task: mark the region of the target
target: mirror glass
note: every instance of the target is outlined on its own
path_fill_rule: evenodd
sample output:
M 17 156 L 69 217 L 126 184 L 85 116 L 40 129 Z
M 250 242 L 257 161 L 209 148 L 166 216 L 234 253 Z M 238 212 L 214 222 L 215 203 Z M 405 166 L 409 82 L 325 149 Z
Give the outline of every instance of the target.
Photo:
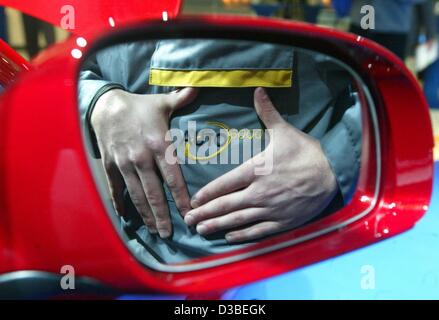
M 355 191 L 361 167 L 362 131 L 361 81 L 344 63 L 326 55 L 299 48 L 278 44 L 226 39 L 167 39 L 130 42 L 107 47 L 85 58 L 79 75 L 78 98 L 84 136 L 92 169 L 108 211 L 128 245 L 139 260 L 152 267 L 190 265 L 192 260 L 241 249 L 279 234 L 317 222 L 338 211 L 349 203 Z

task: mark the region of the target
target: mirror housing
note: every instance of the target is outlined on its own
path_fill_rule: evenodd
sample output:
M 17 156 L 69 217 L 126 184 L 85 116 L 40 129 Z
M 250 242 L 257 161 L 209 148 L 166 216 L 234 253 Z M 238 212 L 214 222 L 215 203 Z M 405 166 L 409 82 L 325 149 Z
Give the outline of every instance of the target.
M 102 0 L 90 1 L 72 0 L 68 2 L 61 0 L 51 0 L 50 2 L 43 0 L 36 0 L 31 2 L 19 0 L 0 0 L 0 4 L 6 7 L 10 7 L 60 27 L 76 35 L 92 34 L 97 35 L 106 30 L 148 19 L 171 19 L 176 17 L 180 13 L 183 2 L 182 0 L 174 0 L 158 1 L 154 0 L 130 1 L 121 2 L 112 0 Z
M 25 71 L 29 71 L 31 68 L 30 64 L 22 57 L 16 52 L 6 43 L 0 39 L 0 86 L 4 88 L 13 83 L 21 73 Z
M 427 104 L 418 83 L 399 59 L 385 49 L 361 37 L 311 25 L 270 19 L 214 16 L 183 18 L 166 22 L 150 22 L 120 30 L 98 39 L 85 37 L 93 45 L 86 54 L 91 54 L 100 48 L 120 42 L 143 39 L 186 38 L 190 37 L 244 39 L 286 44 L 323 53 L 342 61 L 359 75 L 371 97 L 362 96 L 366 106 L 369 98 L 374 102 L 374 107 L 364 111 L 362 169 L 356 192 L 351 203 L 340 211 L 315 223 L 269 239 L 252 249 L 258 254 L 239 253 L 246 255 L 245 259 L 237 261 L 235 252 L 221 256 L 227 263 L 213 267 L 211 258 L 203 258 L 204 269 L 188 272 L 182 264 L 180 271 L 150 270 L 135 259 L 120 238 L 108 216 L 94 181 L 85 151 L 78 115 L 76 83 L 83 49 L 78 47 L 74 39 L 57 46 L 57 55 L 38 61 L 38 68 L 24 77 L 20 86 L 15 86 L 5 94 L 1 111 L 13 104 L 12 110 L 5 115 L 8 126 L 2 129 L 0 146 L 8 153 L 0 158 L 1 167 L 8 173 L 0 182 L 2 189 L 6 191 L 0 198 L 5 214 L 0 217 L 0 241 L 3 247 L 0 259 L 0 273 L 22 270 L 43 270 L 58 273 L 62 265 L 73 265 L 78 276 L 90 277 L 112 287 L 126 291 L 157 291 L 177 293 L 195 293 L 220 290 L 282 273 L 344 253 L 409 230 L 427 211 L 432 189 L 433 165 L 433 139 Z M 29 104 L 37 104 L 40 108 L 29 108 Z M 80 50 L 81 56 L 73 54 L 73 50 Z M 276 249 L 267 251 L 267 244 Z

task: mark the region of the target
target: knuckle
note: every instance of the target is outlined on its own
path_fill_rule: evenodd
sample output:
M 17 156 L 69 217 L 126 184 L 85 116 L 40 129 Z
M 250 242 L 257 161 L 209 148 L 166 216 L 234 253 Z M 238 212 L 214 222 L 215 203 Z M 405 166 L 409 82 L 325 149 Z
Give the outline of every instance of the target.
M 142 215 L 145 223 L 145 224 L 149 226 L 154 225 L 154 222 L 149 215 L 150 214 L 148 214 L 145 212 L 144 211 Z
M 246 162 L 244 166 L 245 172 L 245 177 L 242 178 L 247 179 L 247 181 L 254 181 L 257 177 L 257 176 L 253 163 L 249 162 Z
M 170 221 L 167 219 L 156 219 L 156 225 L 158 230 L 163 229 L 161 230 L 165 229 L 168 229 L 170 226 Z
M 203 223 L 203 225 L 209 230 L 218 229 L 222 224 L 220 219 L 211 219 Z
M 144 202 L 140 200 L 136 197 L 135 196 L 131 196 L 131 199 L 133 204 L 139 213 L 141 213 L 145 210 L 143 210 L 144 206 Z
M 132 153 L 131 157 L 131 161 L 135 167 L 140 168 L 144 168 L 150 166 L 151 160 L 150 162 L 150 158 L 147 153 L 143 150 L 141 151 L 136 151 Z
M 146 144 L 149 149 L 156 153 L 159 153 L 165 150 L 165 148 L 164 137 L 156 134 L 154 135 L 148 136 L 146 139 Z
M 134 205 L 141 205 L 143 204 L 142 197 L 136 192 L 130 191 L 132 192 L 129 192 L 131 200 L 132 201 Z
M 273 113 L 272 109 L 264 108 L 260 111 L 261 113 L 261 115 L 265 118 L 269 118 L 269 119 L 273 117 Z M 267 102 L 267 101 L 263 101 L 263 102 L 266 106 Z
M 233 220 L 233 224 L 236 225 L 240 225 L 245 223 L 245 219 L 246 220 L 244 215 L 240 213 L 241 214 L 236 214 Z
M 216 199 L 209 203 L 203 211 L 200 211 L 200 215 L 202 215 L 203 217 L 207 217 L 217 212 L 220 213 L 224 213 L 227 209 L 227 203 L 218 199 Z
M 266 199 L 266 192 L 262 190 L 254 190 L 254 188 L 250 193 L 251 203 L 257 205 L 265 203 Z
M 144 219 L 145 225 L 149 228 L 150 228 L 154 229 L 156 227 L 155 224 L 154 220 L 151 219 L 147 217 L 145 218 Z
M 159 192 L 151 190 L 147 190 L 146 195 L 147 198 L 150 205 L 157 208 L 157 207 L 161 207 L 162 205 L 163 200 Z
M 165 176 L 165 180 L 168 186 L 172 189 L 176 189 L 180 187 L 180 184 L 177 175 L 176 175 L 172 173 L 167 173 Z
M 127 172 L 131 171 L 131 164 L 129 160 L 130 159 L 124 158 L 118 161 L 118 166 L 121 172 Z
M 195 221 L 201 221 L 207 219 L 208 215 L 204 212 L 202 211 L 198 211 L 198 212 L 193 214 L 193 217 Z
M 222 212 L 224 212 L 228 210 L 229 206 L 227 202 L 221 201 L 217 201 L 216 203 L 216 207 Z
M 245 240 L 245 236 L 243 231 L 235 231 L 237 232 L 230 233 L 228 238 L 231 239 L 232 242 L 240 242 Z

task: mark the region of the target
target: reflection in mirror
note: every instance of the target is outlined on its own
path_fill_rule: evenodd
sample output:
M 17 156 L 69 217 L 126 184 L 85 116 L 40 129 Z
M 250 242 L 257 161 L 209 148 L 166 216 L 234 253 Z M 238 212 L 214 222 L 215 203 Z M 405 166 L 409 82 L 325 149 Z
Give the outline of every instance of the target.
M 277 234 L 315 222 L 339 210 L 349 202 L 355 190 L 360 168 L 362 132 L 358 81 L 348 68 L 333 58 L 319 53 L 282 45 L 238 40 L 170 39 L 159 41 L 145 41 L 120 44 L 102 50 L 84 60 L 79 79 L 79 100 L 85 136 L 95 177 L 111 212 L 129 246 L 140 260 L 150 266 L 157 264 L 176 264 L 245 247 Z

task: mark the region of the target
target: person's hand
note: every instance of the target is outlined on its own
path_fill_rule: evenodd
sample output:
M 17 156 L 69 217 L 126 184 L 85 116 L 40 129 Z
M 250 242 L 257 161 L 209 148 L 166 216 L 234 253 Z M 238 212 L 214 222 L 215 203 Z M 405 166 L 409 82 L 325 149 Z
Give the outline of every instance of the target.
M 161 172 L 163 179 L 171 191 L 177 207 L 183 216 L 191 209 L 189 196 L 178 163 L 170 164 L 165 160 L 165 152 L 171 142 L 165 140 L 165 136 L 169 128 L 169 120 L 172 113 L 176 110 L 188 104 L 195 98 L 197 91 L 193 88 L 187 88 L 168 94 L 142 95 L 129 93 L 119 89 L 111 90 L 100 97 L 96 104 L 91 117 L 91 123 L 96 135 L 104 166 L 112 199 L 116 210 L 120 215 L 124 216 L 123 189 L 125 185 L 136 208 L 151 233 L 158 233 L 163 238 L 169 237 L 173 231 L 166 199 L 161 181 L 157 169 Z
M 196 229 L 200 234 L 205 235 L 222 230 L 228 230 L 226 237 L 228 242 L 240 242 L 256 239 L 302 225 L 317 216 L 330 202 L 336 194 L 337 186 L 335 177 L 318 141 L 287 123 L 276 110 L 263 88 L 256 88 L 254 96 L 255 107 L 258 115 L 270 132 L 270 142 L 264 151 L 208 184 L 197 192 L 192 199 L 191 204 L 195 208 L 187 213 L 185 220 L 188 225 L 197 225 Z M 272 157 L 272 173 L 265 175 L 257 175 L 258 169 L 261 163 L 267 162 Z

